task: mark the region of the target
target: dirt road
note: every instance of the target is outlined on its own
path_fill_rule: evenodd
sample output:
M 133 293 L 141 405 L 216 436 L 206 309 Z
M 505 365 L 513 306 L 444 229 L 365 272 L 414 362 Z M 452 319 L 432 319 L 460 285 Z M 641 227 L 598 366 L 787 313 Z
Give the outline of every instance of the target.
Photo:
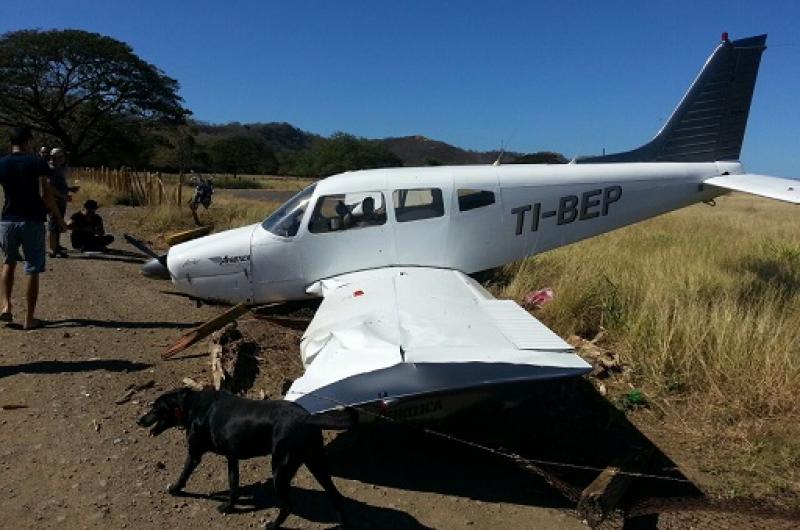
M 170 285 L 146 280 L 138 274 L 139 264 L 131 259 L 73 258 L 49 261 L 42 283 L 39 315 L 50 322 L 46 329 L 29 332 L 0 327 L 0 406 L 13 408 L 0 411 L 0 515 L 6 528 L 251 528 L 273 518 L 277 512 L 270 484 L 263 485 L 270 473 L 267 459 L 258 459 L 242 464 L 243 496 L 239 513 L 223 516 L 215 510 L 227 488 L 223 459 L 208 455 L 188 484 L 188 497 L 176 498 L 165 494 L 166 486 L 177 477 L 184 455 L 183 433 L 174 430 L 152 439 L 134 423 L 157 394 L 180 385 L 183 376 L 202 377 L 208 363 L 201 344 L 172 361 L 160 361 L 159 352 L 185 329 L 218 313 L 220 308 L 197 308 L 185 299 L 163 293 Z M 347 507 L 353 528 L 584 528 L 562 500 L 540 480 L 501 462 L 438 444 L 419 443 L 405 449 L 378 439 L 364 440 L 349 433 L 330 442 L 329 453 L 335 481 L 348 500 Z M 304 469 L 293 482 L 296 513 L 287 522 L 288 528 L 330 528 L 336 524 L 326 497 Z M 274 342 L 264 351 L 266 372 L 273 355 L 295 355 L 299 332 L 258 326 Z M 154 386 L 133 395 L 128 403 L 115 404 L 131 386 L 152 382 Z M 121 232 L 119 213 L 107 212 L 106 225 Z M 18 284 L 15 294 L 17 317 L 22 316 L 22 285 Z

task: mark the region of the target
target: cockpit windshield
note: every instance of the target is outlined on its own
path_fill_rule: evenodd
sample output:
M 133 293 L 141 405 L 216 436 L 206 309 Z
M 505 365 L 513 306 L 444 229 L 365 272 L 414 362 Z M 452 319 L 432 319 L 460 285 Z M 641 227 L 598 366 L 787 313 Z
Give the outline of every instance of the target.
M 316 184 L 313 184 L 295 195 L 267 218 L 262 224 L 263 228 L 273 234 L 283 237 L 294 237 L 297 233 L 301 223 L 303 215 L 313 194 Z

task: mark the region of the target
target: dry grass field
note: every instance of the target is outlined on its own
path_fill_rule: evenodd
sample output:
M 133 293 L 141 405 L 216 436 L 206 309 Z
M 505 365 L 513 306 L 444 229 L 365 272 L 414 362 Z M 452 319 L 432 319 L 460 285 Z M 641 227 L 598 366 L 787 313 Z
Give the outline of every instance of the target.
M 617 351 L 632 369 L 634 382 L 654 396 L 696 392 L 704 394 L 704 405 L 727 415 L 773 416 L 800 412 L 800 387 L 800 220 L 793 206 L 743 195 L 718 198 L 716 208 L 698 205 L 505 267 L 507 283 L 498 289 L 500 295 L 518 299 L 530 289 L 551 286 L 557 297 L 538 316 L 562 336 L 575 334 L 591 339 L 603 326 L 607 331 L 605 345 Z

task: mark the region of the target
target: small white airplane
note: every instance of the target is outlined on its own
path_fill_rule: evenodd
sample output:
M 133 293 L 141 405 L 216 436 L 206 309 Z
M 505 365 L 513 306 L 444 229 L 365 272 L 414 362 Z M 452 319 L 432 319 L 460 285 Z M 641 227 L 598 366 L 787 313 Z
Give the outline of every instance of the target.
M 429 418 L 443 415 L 484 398 L 504 385 L 585 374 L 591 368 L 569 345 L 513 301 L 497 300 L 468 275 L 603 233 L 736 190 L 800 204 L 800 181 L 745 173 L 738 161 L 761 55 L 765 48 L 766 34 L 730 42 L 726 33 L 666 124 L 649 143 L 629 152 L 577 159 L 562 165 L 507 165 L 401 168 L 354 171 L 328 177 L 301 191 L 261 223 L 219 233 L 172 247 L 166 259 L 169 277 L 178 289 L 198 299 L 254 304 L 324 297 L 300 344 L 305 374 L 294 381 L 284 398 L 298 402 L 314 414 L 331 413 L 341 406 L 374 407 L 397 418 Z M 151 274 L 162 265 L 154 262 L 145 267 Z

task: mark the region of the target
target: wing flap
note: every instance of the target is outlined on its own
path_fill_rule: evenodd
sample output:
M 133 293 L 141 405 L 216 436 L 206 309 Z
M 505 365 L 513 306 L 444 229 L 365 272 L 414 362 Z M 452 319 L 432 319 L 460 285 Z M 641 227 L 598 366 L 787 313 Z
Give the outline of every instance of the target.
M 792 179 L 754 174 L 733 174 L 714 177 L 705 180 L 704 184 L 727 190 L 744 192 L 768 198 L 785 201 L 795 204 L 800 204 L 800 181 Z
M 318 282 L 308 289 L 325 297 L 301 342 L 301 353 L 306 372 L 290 386 L 286 399 L 297 400 L 320 391 L 331 392 L 340 405 L 391 397 L 396 393 L 440 392 L 489 384 L 583 374 L 591 367 L 574 353 L 570 346 L 514 302 L 497 300 L 470 278 L 457 271 L 415 267 L 361 271 Z M 410 377 L 415 381 L 400 380 Z

